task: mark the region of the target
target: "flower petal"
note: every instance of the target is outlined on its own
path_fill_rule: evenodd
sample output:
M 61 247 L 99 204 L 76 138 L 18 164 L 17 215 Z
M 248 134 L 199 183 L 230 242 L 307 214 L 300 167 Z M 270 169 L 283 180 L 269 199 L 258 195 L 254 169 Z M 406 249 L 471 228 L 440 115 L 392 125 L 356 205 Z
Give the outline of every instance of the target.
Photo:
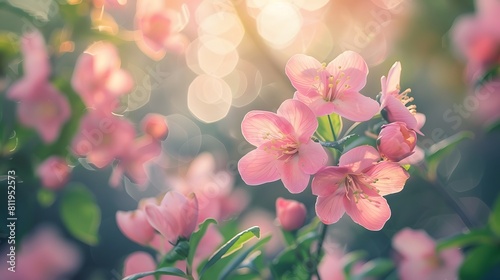
M 315 205 L 316 213 L 322 222 L 326 224 L 331 224 L 335 223 L 342 217 L 345 212 L 343 201 L 343 196 L 344 198 L 345 193 L 337 192 L 329 196 L 322 197 L 318 197 Z
M 174 215 L 179 215 L 179 213 L 170 213 L 164 209 L 160 206 L 152 205 L 147 205 L 145 208 L 147 219 L 151 226 L 161 233 L 164 237 L 168 239 L 172 243 L 176 243 L 179 236 L 181 228 Z
M 304 94 L 306 94 L 310 91 L 316 91 L 313 85 L 318 83 L 315 79 L 318 75 L 318 70 L 322 69 L 322 65 L 319 61 L 312 57 L 302 54 L 296 54 L 290 58 L 285 67 L 286 74 L 290 80 L 295 89 Z
M 425 157 L 425 153 L 421 147 L 415 146 L 415 148 L 412 154 L 404 159 L 398 162 L 401 165 L 405 165 L 407 164 L 414 165 L 418 164 L 423 161 Z
M 376 231 L 381 230 L 391 215 L 391 211 L 387 202 L 383 197 L 379 196 L 371 196 L 367 198 L 361 197 L 357 198 L 350 192 L 347 197 L 344 197 L 344 205 L 347 213 L 352 219 L 355 222 L 369 230 Z
M 311 186 L 313 194 L 321 197 L 325 196 L 329 196 L 336 192 L 339 187 L 340 182 L 345 179 L 348 173 L 349 169 L 345 167 L 329 166 L 324 168 L 315 175 L 312 181 Z
M 280 175 L 282 181 L 284 185 L 289 191 L 289 192 L 294 194 L 303 192 L 307 186 L 309 182 L 310 176 L 302 171 L 299 164 L 299 156 L 295 155 L 287 160 L 282 160 L 278 161 L 276 166 Z
M 328 64 L 326 68 L 331 75 L 336 78 L 340 78 L 342 76 L 346 77 L 348 81 L 349 88 L 354 91 L 358 91 L 362 89 L 366 84 L 367 77 L 369 70 L 367 65 L 364 59 L 358 53 L 351 51 L 345 51 Z
M 415 117 L 408 109 L 408 108 L 395 97 L 390 95 L 384 97 L 385 102 L 386 106 L 385 105 L 384 109 L 387 113 L 387 117 L 389 122 L 398 122 L 398 121 L 406 123 L 407 127 L 422 135 L 424 134 L 419 130 L 417 121 Z
M 349 91 L 351 92 L 346 92 L 340 95 L 332 101 L 335 106 L 335 112 L 344 117 L 350 120 L 355 121 L 366 121 L 372 118 L 379 110 L 379 103 L 376 101 L 359 93 L 360 92 Z
M 244 182 L 249 185 L 259 185 L 265 183 L 276 181 L 281 177 L 277 170 L 276 165 L 276 156 L 272 153 L 270 153 L 261 148 L 257 148 L 249 153 L 242 157 L 238 163 L 238 169 L 241 176 Z
M 284 118 L 273 113 L 264 111 L 252 111 L 247 113 L 243 120 L 241 125 L 242 133 L 246 140 L 251 144 L 255 146 L 259 146 L 273 139 L 281 139 L 287 135 L 293 135 L 294 130 L 291 124 Z
M 364 146 L 359 146 L 352 149 L 342 155 L 339 160 L 339 166 L 345 166 L 350 168 L 353 173 L 360 172 L 376 163 L 380 158 L 378 151 L 374 147 L 367 145 L 362 145 Z
M 393 248 L 406 258 L 409 259 L 416 259 L 423 258 L 427 256 L 432 256 L 435 252 L 435 243 L 433 239 L 424 231 L 420 230 L 413 230 L 409 228 L 405 228 L 399 232 L 393 237 L 392 244 Z
M 294 97 L 294 99 L 298 100 L 307 105 L 313 112 L 317 117 L 320 116 L 327 115 L 333 113 L 335 110 L 335 106 L 332 102 L 328 102 L 326 101 L 319 95 L 312 97 L 307 96 L 299 92 L 295 92 Z
M 403 188 L 409 175 L 398 163 L 392 162 L 382 162 L 375 165 L 368 170 L 364 173 L 369 176 L 370 180 L 374 180 L 376 182 L 366 182 L 370 185 L 374 187 L 378 190 L 380 195 L 383 196 L 394 193 L 400 192 Z
M 401 63 L 398 61 L 393 64 L 393 65 L 389 71 L 387 78 L 384 76 L 381 80 L 382 94 L 386 95 L 387 94 L 399 94 L 400 88 Z
M 328 159 L 328 155 L 323 147 L 318 143 L 313 142 L 312 140 L 307 143 L 302 143 L 298 151 L 299 155 L 299 162 L 300 168 L 304 173 L 309 174 L 314 174 L 323 167 L 327 163 Z
M 315 115 L 308 106 L 301 102 L 297 100 L 290 99 L 284 101 L 278 109 L 276 113 L 286 119 L 293 127 L 295 131 L 295 135 L 300 142 L 307 142 L 314 133 L 318 127 L 318 123 Z

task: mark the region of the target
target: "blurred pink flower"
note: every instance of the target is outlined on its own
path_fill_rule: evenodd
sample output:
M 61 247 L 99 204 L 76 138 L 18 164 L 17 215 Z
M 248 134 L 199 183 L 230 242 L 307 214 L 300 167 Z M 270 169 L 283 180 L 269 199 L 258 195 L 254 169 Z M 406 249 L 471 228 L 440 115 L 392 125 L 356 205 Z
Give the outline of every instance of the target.
M 0 279 L 17 280 L 41 280 L 70 279 L 71 277 L 81 265 L 82 258 L 78 249 L 75 245 L 63 239 L 58 231 L 54 227 L 44 226 L 36 230 L 22 240 L 19 249 L 16 253 L 16 269 L 14 273 L 8 270 L 9 264 L 5 261 L 0 264 Z M 3 251 L 2 256 L 8 255 L 8 251 L 5 255 Z
M 483 123 L 486 127 L 494 124 L 500 120 L 500 78 L 497 78 L 482 85 L 476 89 L 475 95 L 479 105 L 475 113 L 475 118 Z
M 244 182 L 249 185 L 257 185 L 281 179 L 285 187 L 292 193 L 299 193 L 305 190 L 309 182 L 310 175 L 315 173 L 326 164 L 328 157 L 326 152 L 320 144 L 312 141 L 311 137 L 316 130 L 318 125 L 315 115 L 305 104 L 296 100 L 286 100 L 280 105 L 277 114 L 264 111 L 252 111 L 246 114 L 242 122 L 242 132 L 246 140 L 257 148 L 241 158 L 238 164 L 238 169 Z
M 198 203 L 195 195 L 190 193 L 187 197 L 179 193 L 171 191 L 164 196 L 160 205 L 146 205 L 145 210 L 148 220 L 152 227 L 159 231 L 171 244 L 176 244 L 179 238 L 183 238 L 188 239 L 198 224 L 197 222 L 198 214 Z
M 155 232 L 153 228 L 149 223 L 145 210 L 146 205 L 156 205 L 156 198 L 152 198 L 148 199 L 142 199 L 139 203 L 139 208 L 133 211 L 116 211 L 116 218 L 117 224 L 120 230 L 126 237 L 135 242 L 142 245 L 146 245 L 150 243 L 155 236 Z
M 68 180 L 71 170 L 65 159 L 57 156 L 52 156 L 48 158 L 37 167 L 36 173 L 40 178 L 44 187 L 55 190 L 60 188 L 64 186 Z
M 110 113 L 117 108 L 119 102 L 118 98 L 132 90 L 134 82 L 130 74 L 126 71 L 120 68 L 121 61 L 115 46 L 110 43 L 98 42 L 92 45 L 79 57 L 75 67 L 71 82 L 74 89 L 81 97 L 86 106 L 105 113 Z
M 73 153 L 79 156 L 86 156 L 88 161 L 99 168 L 103 168 L 109 164 L 117 157 L 123 154 L 132 145 L 135 135 L 135 131 L 133 125 L 128 120 L 109 114 L 102 114 L 98 112 L 90 112 L 81 119 L 78 133 L 73 137 L 72 148 Z
M 159 141 L 164 140 L 167 138 L 169 130 L 166 120 L 164 116 L 158 114 L 150 113 L 143 118 L 141 122 L 141 128 L 146 134 Z
M 145 170 L 145 165 L 153 159 L 159 156 L 162 153 L 161 142 L 154 139 L 148 135 L 136 139 L 128 148 L 123 150 L 122 153 L 117 155 L 116 158 L 118 162 L 114 168 L 110 180 L 110 185 L 115 187 L 119 185 L 121 179 L 124 174 L 134 183 L 141 187 L 145 187 L 148 181 L 148 176 Z
M 199 212 L 198 219 L 198 224 L 211 217 L 219 222 L 239 214 L 248 204 L 249 199 L 248 195 L 245 191 L 240 189 L 234 190 L 233 185 L 234 182 L 233 177 L 228 171 L 224 170 L 216 171 L 216 163 L 213 155 L 208 153 L 202 153 L 195 158 L 190 164 L 186 173 L 180 176 L 168 176 L 167 180 L 172 189 L 184 194 L 195 193 L 198 201 Z
M 20 123 L 24 125 L 35 129 L 45 143 L 49 143 L 54 142 L 58 138 L 63 125 L 70 117 L 70 107 L 67 98 L 48 82 L 44 81 L 34 85 L 36 89 L 35 93 L 30 95 L 24 96 L 20 99 L 17 99 L 20 101 L 17 112 Z
M 157 263 L 150 254 L 145 252 L 137 251 L 127 256 L 124 262 L 124 266 L 123 275 L 124 277 L 133 275 L 138 273 L 147 272 L 153 271 L 157 269 Z M 154 275 L 150 276 L 147 276 L 140 279 L 147 280 L 153 280 L 157 279 L 162 280 L 177 280 L 182 278 L 174 276 L 161 275 L 158 279 Z M 181 269 L 184 264 L 179 261 L 176 265 L 177 268 Z
M 187 45 L 187 39 L 179 33 L 183 29 L 187 22 L 187 13 L 183 10 L 175 9 L 173 4 L 162 0 L 138 0 L 135 18 L 135 23 L 138 30 L 138 36 L 136 40 L 140 49 L 145 53 L 151 57 L 158 60 L 162 58 L 167 50 L 182 53 Z
M 286 74 L 297 91 L 294 98 L 299 100 L 308 105 L 317 116 L 327 115 L 332 113 L 336 113 L 348 119 L 355 121 L 365 121 L 370 119 L 379 111 L 379 104 L 374 100 L 365 96 L 358 92 L 365 86 L 368 72 L 368 66 L 362 57 L 356 53 L 351 51 L 347 51 L 341 54 L 327 65 L 324 63 L 322 64 L 314 58 L 306 55 L 300 54 L 294 55 L 287 63 L 285 68 Z
M 404 122 L 408 128 L 413 130 L 422 135 L 423 135 L 418 126 L 417 120 L 415 116 L 416 114 L 416 105 L 406 105 L 414 100 L 413 98 L 407 95 L 412 91 L 408 89 L 403 92 L 400 92 L 401 88 L 400 85 L 401 65 L 400 61 L 393 64 L 386 78 L 384 75 L 381 79 L 381 85 L 382 89 L 380 98 L 381 102 L 381 112 L 383 117 L 389 122 Z
M 277 218 L 281 226 L 284 230 L 291 231 L 301 228 L 304 224 L 307 214 L 307 210 L 304 204 L 294 200 L 290 200 L 279 197 L 276 201 L 276 206 Z
M 468 63 L 467 70 L 469 79 L 475 79 L 486 71 L 490 67 L 496 63 L 500 63 L 500 19 L 498 15 L 500 12 L 500 4 L 495 0 L 476 0 L 476 15 L 465 15 L 457 18 L 451 30 L 452 37 L 457 48 L 466 59 Z
M 407 128 L 405 123 L 401 122 L 394 122 L 383 126 L 378 136 L 377 141 L 377 147 L 379 151 L 381 156 L 386 159 L 397 162 L 409 156 L 413 153 L 416 146 L 417 138 L 416 132 Z
M 399 276 L 404 280 L 416 280 L 425 279 L 430 280 L 453 279 L 457 279 L 458 275 L 458 270 L 463 260 L 463 256 L 458 248 L 453 248 L 447 249 L 437 252 L 435 241 L 422 230 L 414 230 L 406 228 L 395 235 L 392 242 L 394 248 L 403 258 L 398 265 Z
M 25 126 L 36 129 L 44 142 L 49 143 L 54 141 L 58 138 L 62 125 L 70 118 L 70 106 L 66 97 L 55 88 L 48 80 L 50 73 L 50 68 L 49 57 L 45 46 L 45 42 L 42 34 L 37 31 L 24 34 L 21 40 L 21 48 L 24 60 L 23 63 L 24 76 L 10 87 L 7 93 L 7 98 L 20 102 L 17 113 L 20 122 Z
M 391 216 L 389 205 L 383 196 L 401 191 L 410 175 L 397 163 L 384 161 L 379 162 L 380 156 L 375 148 L 368 146 L 359 146 L 347 152 L 340 157 L 339 166 L 330 166 L 324 168 L 316 174 L 312 182 L 312 193 L 318 196 L 316 203 L 316 212 L 321 221 L 326 224 L 332 224 L 338 221 L 345 212 L 357 223 L 370 230 L 380 230 Z

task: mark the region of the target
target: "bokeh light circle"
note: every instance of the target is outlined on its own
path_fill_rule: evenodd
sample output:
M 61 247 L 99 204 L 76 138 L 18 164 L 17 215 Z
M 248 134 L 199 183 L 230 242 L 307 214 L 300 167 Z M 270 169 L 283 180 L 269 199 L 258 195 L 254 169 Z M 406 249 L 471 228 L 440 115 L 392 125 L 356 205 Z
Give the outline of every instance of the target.
M 257 18 L 257 28 L 260 35 L 273 47 L 279 49 L 285 47 L 290 44 L 297 35 L 302 27 L 302 18 L 300 13 L 295 6 L 287 2 L 279 1 L 274 1 L 268 3 L 260 12 Z
M 207 123 L 215 122 L 223 118 L 228 114 L 232 101 L 231 89 L 225 81 L 219 78 L 204 74 L 195 78 L 190 85 L 188 89 L 188 107 L 192 114 L 200 120 Z

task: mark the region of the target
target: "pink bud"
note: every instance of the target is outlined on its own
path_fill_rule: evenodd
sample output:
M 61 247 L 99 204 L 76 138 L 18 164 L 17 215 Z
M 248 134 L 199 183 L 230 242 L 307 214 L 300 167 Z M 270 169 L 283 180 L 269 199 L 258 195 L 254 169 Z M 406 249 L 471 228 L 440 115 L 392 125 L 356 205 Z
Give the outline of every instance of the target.
M 157 140 L 165 140 L 168 135 L 169 130 L 168 127 L 167 123 L 165 119 L 162 115 L 156 114 L 149 114 L 145 116 L 141 122 L 141 126 L 143 131 L 148 135 L 152 137 Z
M 55 190 L 63 187 L 68 180 L 71 170 L 66 161 L 62 158 L 56 156 L 52 156 L 40 164 L 37 169 L 36 173 L 40 178 L 44 187 Z
M 276 201 L 276 209 L 278 220 L 284 230 L 291 231 L 298 229 L 303 226 L 305 221 L 307 212 L 306 208 L 304 204 L 294 200 L 289 200 L 279 197 Z
M 192 193 L 187 197 L 177 192 L 168 192 L 164 197 L 160 205 L 146 205 L 145 210 L 147 218 L 152 227 L 159 231 L 171 244 L 176 244 L 179 238 L 183 238 L 188 239 L 197 226 L 198 210 L 198 203 L 195 195 Z
M 397 162 L 407 157 L 412 154 L 416 145 L 417 139 L 416 131 L 408 129 L 405 123 L 401 122 L 394 122 L 383 126 L 379 134 L 377 141 L 377 146 L 381 156 L 391 161 Z

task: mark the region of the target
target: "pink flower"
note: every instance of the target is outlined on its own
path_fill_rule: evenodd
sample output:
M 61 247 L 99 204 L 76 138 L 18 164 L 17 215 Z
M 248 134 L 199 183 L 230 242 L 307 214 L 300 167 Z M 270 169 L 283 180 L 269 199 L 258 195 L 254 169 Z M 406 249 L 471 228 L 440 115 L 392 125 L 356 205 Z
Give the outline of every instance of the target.
M 91 112 L 82 118 L 79 130 L 73 139 L 72 148 L 73 153 L 79 156 L 86 156 L 88 161 L 99 168 L 103 168 L 109 164 L 117 157 L 123 154 L 131 145 L 135 136 L 135 131 L 133 126 L 128 120 L 110 114 L 104 115 L 97 112 Z
M 415 131 L 411 130 L 407 128 L 405 123 L 401 122 L 394 122 L 383 126 L 379 134 L 377 141 L 377 147 L 382 157 L 388 159 L 388 160 L 397 162 L 411 155 L 415 149 L 417 138 Z
M 408 128 L 413 130 L 422 135 L 423 135 L 418 126 L 417 120 L 415 116 L 416 112 L 416 105 L 406 105 L 415 99 L 407 95 L 411 92 L 410 88 L 401 93 L 400 92 L 401 89 L 400 84 L 401 66 L 400 62 L 394 63 L 389 72 L 387 77 L 383 76 L 381 79 L 381 84 L 382 88 L 380 100 L 381 100 L 382 116 L 389 122 L 404 122 Z
M 44 37 L 37 31 L 23 35 L 21 42 L 21 48 L 24 60 L 23 63 L 24 76 L 10 87 L 7 93 L 7 98 L 20 102 L 17 113 L 20 122 L 25 126 L 36 129 L 44 142 L 49 143 L 54 141 L 58 138 L 62 125 L 70 118 L 70 107 L 66 97 L 61 94 L 48 80 L 50 73 L 50 68 L 49 57 L 45 45 Z
M 142 245 L 146 245 L 150 243 L 153 239 L 155 235 L 155 232 L 153 228 L 149 223 L 145 210 L 146 205 L 156 205 L 154 197 L 153 199 L 144 199 L 139 202 L 139 209 L 132 211 L 116 211 L 116 218 L 117 224 L 120 230 L 126 237 L 135 242 Z
M 166 121 L 164 117 L 158 114 L 154 114 L 150 113 L 152 114 L 148 114 L 142 119 L 141 124 L 142 129 L 146 134 L 159 141 L 164 140 L 165 140 L 168 135 L 169 129 Z
M 171 244 L 176 244 L 179 238 L 189 239 L 190 235 L 195 229 L 197 225 L 198 211 L 198 205 L 196 197 L 194 194 L 188 195 L 187 197 L 177 192 L 168 192 L 164 197 L 160 205 L 146 205 L 145 210 L 148 220 L 152 227 L 159 231 Z
M 453 248 L 447 249 L 437 252 L 435 241 L 423 231 L 406 228 L 395 235 L 392 242 L 394 249 L 404 257 L 398 265 L 399 276 L 404 280 L 413 280 L 426 279 L 430 280 L 451 279 L 457 279 L 458 270 L 463 260 L 463 256 L 458 248 Z
M 145 170 L 145 165 L 153 159 L 157 157 L 161 154 L 161 143 L 147 135 L 135 140 L 128 148 L 123 150 L 122 153 L 117 155 L 116 158 L 118 161 L 117 165 L 114 167 L 112 175 L 110 179 L 110 185 L 114 186 L 118 186 L 124 173 L 133 183 L 143 187 L 147 185 L 148 180 L 148 176 Z
M 132 90 L 133 86 L 133 80 L 129 73 L 119 67 L 121 63 L 117 50 L 113 44 L 101 42 L 97 42 L 90 46 L 78 59 L 71 81 L 73 87 L 83 100 L 86 106 L 107 113 L 112 112 L 118 106 L 118 98 Z
M 70 107 L 66 97 L 64 96 L 46 80 L 33 86 L 34 93 L 29 95 L 22 96 L 18 107 L 17 113 L 20 123 L 24 125 L 35 129 L 45 143 L 50 143 L 57 140 L 63 125 L 70 118 Z
M 71 169 L 68 165 L 66 161 L 62 158 L 56 156 L 52 156 L 47 159 L 38 166 L 37 170 L 37 174 L 41 179 L 43 186 L 50 189 L 58 189 L 64 186 L 68 180 Z
M 257 148 L 241 158 L 238 164 L 238 169 L 244 182 L 249 185 L 257 185 L 281 179 L 285 187 L 292 193 L 300 193 L 306 188 L 309 182 L 310 175 L 315 173 L 326 164 L 328 158 L 326 152 L 319 143 L 313 142 L 310 138 L 317 128 L 318 124 L 314 113 L 304 104 L 296 100 L 285 100 L 278 109 L 277 114 L 263 111 L 250 111 L 244 118 L 242 124 L 242 132 L 246 140 Z
M 0 279 L 19 280 L 39 280 L 70 279 L 80 266 L 82 259 L 79 251 L 75 244 L 69 242 L 63 239 L 59 232 L 53 227 L 44 226 L 38 229 L 31 234 L 25 237 L 21 242 L 17 252 L 15 252 L 15 272 L 8 271 L 8 262 L 3 261 L 0 265 Z M 8 250 L 7 252 L 2 252 L 3 256 L 9 254 Z
M 326 224 L 332 224 L 338 221 L 345 212 L 357 223 L 370 230 L 380 230 L 391 215 L 390 207 L 383 196 L 401 191 L 409 175 L 398 163 L 382 161 L 378 162 L 381 158 L 374 147 L 364 145 L 354 148 L 341 156 L 339 162 L 339 166 L 333 166 L 325 167 L 315 175 L 312 184 L 312 193 L 318 196 L 316 203 L 316 212 L 321 221 Z
M 314 58 L 306 55 L 300 54 L 294 55 L 287 63 L 285 68 L 286 74 L 297 91 L 294 98 L 303 102 L 309 106 L 317 116 L 327 115 L 332 113 L 336 113 L 348 119 L 355 121 L 365 121 L 370 119 L 379 111 L 379 106 L 376 101 L 361 94 L 359 92 L 365 85 L 368 72 L 368 66 L 362 57 L 356 53 L 351 51 L 347 51 L 341 54 L 327 65 L 324 63 L 322 64 Z
M 478 108 L 474 111 L 476 119 L 480 121 L 483 125 L 488 126 L 495 124 L 496 122 L 500 120 L 500 78 L 495 79 L 490 81 L 477 88 L 475 94 L 476 99 L 478 102 Z
M 137 41 L 139 48 L 154 59 L 161 59 L 165 54 L 166 50 L 172 50 L 178 52 L 182 52 L 187 44 L 185 37 L 178 33 L 183 29 L 187 22 L 187 16 L 185 12 L 176 10 L 174 7 L 170 7 L 168 3 L 162 0 L 138 0 L 135 19 L 136 26 L 139 31 Z
M 406 164 L 415 165 L 421 163 L 424 159 L 425 158 L 425 154 L 424 150 L 417 145 L 416 145 L 414 149 L 412 154 L 405 158 L 399 161 L 400 166 L 401 165 L 408 165 Z M 417 129 L 420 130 L 424 125 L 426 121 L 426 117 L 423 113 L 417 113 L 416 112 L 415 117 L 417 121 Z
M 474 79 L 481 75 L 490 67 L 496 63 L 500 63 L 500 30 L 498 27 L 500 24 L 500 20 L 498 16 L 500 12 L 500 4 L 495 0 L 479 0 L 475 2 L 477 10 L 476 15 L 467 15 L 459 17 L 455 22 L 452 28 L 451 33 L 456 46 L 460 52 L 468 60 L 468 77 Z
M 304 224 L 306 218 L 307 212 L 306 208 L 304 204 L 294 200 L 289 200 L 279 197 L 276 201 L 276 207 L 277 217 L 280 224 L 284 230 L 291 231 L 301 228 Z

